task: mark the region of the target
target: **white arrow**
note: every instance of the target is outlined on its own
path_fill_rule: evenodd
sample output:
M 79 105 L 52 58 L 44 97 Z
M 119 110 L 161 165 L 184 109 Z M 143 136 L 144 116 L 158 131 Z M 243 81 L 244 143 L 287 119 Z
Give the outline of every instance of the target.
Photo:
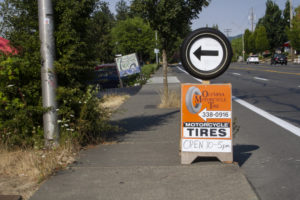
M 205 109 L 204 109 L 198 114 L 203 120 L 207 121 L 207 119 L 229 119 L 233 116 L 230 115 L 232 115 L 231 111 L 207 111 L 206 107 Z

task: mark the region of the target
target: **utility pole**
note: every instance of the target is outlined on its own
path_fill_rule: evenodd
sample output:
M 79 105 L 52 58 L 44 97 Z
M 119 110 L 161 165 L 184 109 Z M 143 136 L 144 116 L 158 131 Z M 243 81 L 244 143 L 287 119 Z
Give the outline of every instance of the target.
M 233 30 L 231 29 L 224 29 L 225 34 L 226 32 L 227 37 L 229 37 L 229 33 Z
M 251 23 L 251 30 L 253 33 L 254 29 L 254 15 L 253 6 L 251 9 L 250 19 Z
M 243 59 L 243 63 L 245 60 L 245 51 L 244 38 L 244 32 L 242 35 L 242 47 L 243 51 L 242 49 Z
M 59 130 L 57 122 L 57 115 L 56 108 L 57 110 L 56 95 L 56 89 L 57 85 L 56 76 L 54 68 L 55 51 L 54 34 L 53 36 L 54 28 L 54 20 L 52 4 L 51 0 L 38 0 L 39 26 L 39 33 L 41 45 L 40 49 L 42 62 L 41 71 L 42 89 L 43 107 L 50 110 L 43 114 L 44 135 L 45 141 L 45 146 L 48 148 L 58 145 L 59 134 Z
M 158 65 L 159 64 L 158 55 L 157 41 L 158 40 L 157 31 L 155 31 L 155 34 L 156 46 L 155 52 L 156 56 L 156 64 Z
M 293 11 L 292 0 L 289 0 L 290 6 L 290 29 L 294 28 L 293 27 L 292 23 L 293 15 Z M 290 41 L 290 45 L 291 57 L 293 63 L 294 61 L 294 52 L 293 48 L 291 44 L 291 43 Z

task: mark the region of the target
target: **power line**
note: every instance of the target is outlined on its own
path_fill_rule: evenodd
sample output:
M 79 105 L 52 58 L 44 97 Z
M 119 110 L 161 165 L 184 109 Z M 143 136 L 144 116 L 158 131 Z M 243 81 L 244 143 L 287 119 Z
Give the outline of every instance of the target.
M 226 32 L 227 37 L 229 37 L 229 33 L 233 30 L 231 29 L 224 29 L 225 34 Z

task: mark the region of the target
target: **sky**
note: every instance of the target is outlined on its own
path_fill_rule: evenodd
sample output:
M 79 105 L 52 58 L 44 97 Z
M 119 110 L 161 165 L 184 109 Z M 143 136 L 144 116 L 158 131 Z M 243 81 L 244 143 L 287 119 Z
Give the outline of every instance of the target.
M 267 0 L 212 0 L 209 6 L 203 9 L 203 11 L 198 15 L 198 19 L 193 20 L 192 29 L 194 30 L 198 28 L 209 26 L 210 27 L 216 24 L 218 25 L 220 31 L 221 31 L 227 35 L 225 31 L 226 29 L 230 29 L 229 36 L 235 36 L 243 33 L 245 29 L 251 30 L 251 23 L 249 19 L 251 13 L 252 7 L 254 14 L 255 18 L 254 22 L 257 23 L 258 19 L 264 16 L 266 8 L 265 4 Z M 104 1 L 109 2 L 111 11 L 115 14 L 115 4 L 120 0 L 106 0 Z M 282 11 L 285 7 L 286 0 L 275 0 L 276 3 Z M 300 0 L 292 0 L 293 7 L 295 8 L 300 5 Z

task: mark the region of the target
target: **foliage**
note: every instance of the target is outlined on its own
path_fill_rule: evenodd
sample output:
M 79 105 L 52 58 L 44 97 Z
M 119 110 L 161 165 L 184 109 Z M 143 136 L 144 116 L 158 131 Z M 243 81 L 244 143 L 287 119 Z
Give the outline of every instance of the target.
M 111 30 L 115 24 L 115 20 L 113 15 L 109 9 L 108 4 L 109 3 L 104 2 L 100 2 L 97 7 L 95 12 L 92 15 L 90 23 L 89 21 L 88 29 L 87 34 L 88 32 L 88 39 L 89 53 L 97 63 L 112 63 L 114 60 L 113 49 L 114 45 L 111 42 L 112 39 L 111 34 Z
M 283 11 L 283 18 L 284 22 L 283 23 L 285 28 L 290 26 L 290 0 L 286 0 L 285 9 Z
M 257 32 L 253 31 L 255 32 L 253 34 L 252 32 L 247 42 L 248 44 L 248 48 L 249 52 L 253 53 L 257 53 L 255 42 L 256 40 Z
M 243 50 L 242 37 L 238 37 L 240 38 L 236 38 L 231 41 L 231 45 L 233 50 L 233 61 L 237 61 L 237 60 L 240 55 L 241 57 L 243 53 L 242 52 Z
M 131 11 L 136 14 L 142 17 L 149 22 L 153 30 L 157 30 L 159 34 L 160 41 L 162 45 L 163 49 L 169 50 L 172 46 L 174 41 L 176 41 L 178 36 L 183 37 L 187 32 L 187 25 L 191 25 L 191 20 L 197 18 L 203 7 L 208 6 L 210 0 L 203 0 L 199 1 L 195 0 L 153 0 L 133 0 L 131 6 Z
M 294 49 L 297 49 L 295 50 L 300 51 L 300 6 L 295 9 L 296 13 L 292 21 L 292 28 L 288 30 L 287 31 L 288 37 Z
M 162 47 L 163 74 L 164 78 L 164 95 L 167 100 L 168 98 L 168 89 L 167 76 L 168 56 L 174 47 L 174 43 L 178 41 L 178 37 L 182 38 L 186 35 L 192 20 L 198 17 L 198 15 L 202 10 L 203 7 L 208 6 L 210 0 L 145 0 L 132 0 L 131 8 L 131 12 L 141 17 L 150 23 L 150 27 L 158 32 L 159 40 Z
M 121 0 L 117 2 L 116 7 L 116 13 L 117 11 L 116 17 L 117 21 L 124 20 L 125 20 L 129 17 L 130 13 L 130 9 L 125 0 Z
M 55 23 L 56 58 L 55 69 L 58 80 L 57 99 L 59 107 L 58 111 L 61 134 L 62 138 L 74 139 L 78 140 L 83 144 L 97 140 L 103 137 L 105 131 L 108 127 L 106 111 L 98 106 L 99 102 L 91 88 L 87 86 L 88 78 L 96 60 L 109 60 L 109 54 L 107 49 L 99 52 L 100 47 L 105 44 L 113 22 L 111 21 L 113 17 L 105 14 L 109 11 L 106 5 L 96 0 L 53 0 Z M 42 108 L 41 91 L 40 70 L 41 64 L 38 25 L 38 15 L 37 0 L 32 1 L 14 0 L 6 0 L 0 4 L 1 6 L 0 12 L 4 19 L 0 22 L 2 29 L 2 34 L 11 41 L 12 45 L 18 49 L 19 54 L 14 56 L 6 56 L 2 55 L 0 58 L 0 107 L 1 111 L 0 116 L 0 130 L 1 144 L 5 143 L 10 147 L 16 146 L 37 147 L 41 147 L 43 143 L 42 114 L 48 110 Z M 102 22 L 106 25 L 100 29 L 99 26 Z M 99 53 L 104 54 L 104 57 L 99 57 Z
M 279 8 L 279 7 L 275 2 L 271 0 L 267 0 L 266 5 L 266 7 L 265 16 L 258 21 L 257 27 L 261 26 L 261 25 L 265 27 L 267 34 L 267 36 L 269 39 L 270 48 L 274 50 L 274 49 L 282 46 L 285 41 L 286 43 L 287 37 L 285 33 L 285 25 L 284 20 L 282 16 L 282 12 Z
M 11 57 L 5 57 L 3 54 L 0 58 L 0 107 L 0 133 L 1 143 L 5 144 L 9 147 L 18 146 L 22 147 L 27 146 L 39 145 L 42 138 L 43 138 L 41 125 L 43 109 L 40 102 L 41 99 L 40 94 L 40 89 L 39 80 L 31 80 L 30 78 L 35 76 L 29 76 L 27 71 L 30 67 L 30 63 L 25 61 L 21 58 L 17 56 Z
M 149 65 L 144 65 L 141 69 L 143 76 L 147 78 L 147 79 L 150 78 L 151 73 L 152 74 L 158 69 L 159 65 L 155 64 L 147 64 Z
M 249 29 L 246 29 L 244 33 L 244 39 L 245 43 L 244 41 L 245 49 L 245 50 L 248 55 L 251 51 L 248 44 L 249 39 L 251 35 L 251 33 Z
M 116 44 L 115 53 L 118 54 L 120 53 L 124 55 L 136 52 L 141 62 L 142 61 L 149 61 L 154 59 L 154 54 L 153 50 L 155 46 L 155 33 L 150 27 L 148 23 L 144 22 L 144 20 L 138 17 L 133 18 L 129 18 L 122 21 L 118 21 L 116 25 L 112 30 L 111 35 L 112 33 L 112 43 Z
M 261 53 L 262 52 L 268 49 L 269 49 L 269 43 L 266 30 L 264 26 L 258 26 L 260 27 L 256 28 L 255 33 L 256 31 L 255 45 L 256 51 Z

